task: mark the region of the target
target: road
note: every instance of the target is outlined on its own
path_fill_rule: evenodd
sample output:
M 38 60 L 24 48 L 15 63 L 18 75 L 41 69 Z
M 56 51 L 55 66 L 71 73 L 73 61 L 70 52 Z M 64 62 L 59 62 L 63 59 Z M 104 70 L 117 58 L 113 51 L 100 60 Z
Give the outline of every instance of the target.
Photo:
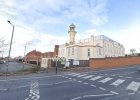
M 21 78 L 20 76 L 14 77 L 10 77 L 6 80 L 0 80 L 0 100 L 139 100 L 140 96 L 140 74 L 138 71 L 138 65 L 134 65 L 136 66 L 130 66 L 123 68 L 108 69 L 104 70 L 93 71 L 89 71 L 77 73 L 69 72 L 63 73 L 56 75 L 45 73 L 30 75 L 22 76 Z
M 21 63 L 13 62 L 9 62 L 9 66 L 7 61 L 6 63 L 2 64 L 0 64 L 0 72 L 6 72 L 7 70 L 7 64 L 8 66 L 8 71 L 11 72 L 15 72 L 15 71 L 23 69 L 23 64 Z M 31 68 L 31 66 L 30 66 L 26 64 L 27 65 L 24 65 L 25 70 L 27 68 Z

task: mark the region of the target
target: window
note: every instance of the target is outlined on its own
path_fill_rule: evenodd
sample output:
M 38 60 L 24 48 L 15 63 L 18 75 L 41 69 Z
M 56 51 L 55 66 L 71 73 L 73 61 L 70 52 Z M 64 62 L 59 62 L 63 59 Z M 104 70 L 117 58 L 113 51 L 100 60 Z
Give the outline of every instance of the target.
M 87 56 L 90 57 L 90 48 L 88 48 L 87 51 Z
M 68 56 L 70 56 L 70 48 L 68 48 Z
M 101 55 L 101 48 L 99 48 L 99 55 Z
M 72 55 L 74 55 L 74 46 L 72 49 Z

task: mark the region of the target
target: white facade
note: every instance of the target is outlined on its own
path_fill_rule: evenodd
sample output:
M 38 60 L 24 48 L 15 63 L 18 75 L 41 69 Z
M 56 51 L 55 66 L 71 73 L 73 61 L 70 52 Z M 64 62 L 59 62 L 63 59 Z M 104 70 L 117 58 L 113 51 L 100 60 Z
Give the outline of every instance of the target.
M 123 46 L 119 43 L 103 35 L 96 36 L 94 37 L 93 35 L 89 37 L 89 38 L 77 41 L 76 43 L 72 44 L 69 43 L 68 45 L 59 45 L 58 57 L 63 57 L 67 59 L 68 61 L 68 59 L 79 60 L 89 60 L 89 58 L 98 58 L 111 57 L 115 57 L 124 56 L 125 54 L 125 50 Z

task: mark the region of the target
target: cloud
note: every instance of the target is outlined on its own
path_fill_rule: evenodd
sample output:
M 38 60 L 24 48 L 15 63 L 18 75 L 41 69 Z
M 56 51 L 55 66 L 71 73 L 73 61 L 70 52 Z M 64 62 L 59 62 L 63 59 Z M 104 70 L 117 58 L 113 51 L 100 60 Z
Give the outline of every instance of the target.
M 0 3 L 0 37 L 4 37 L 8 43 L 10 41 L 12 29 L 12 26 L 8 23 L 5 21 L 10 20 L 15 26 L 15 30 L 13 39 L 14 45 L 13 43 L 12 48 L 11 55 L 14 56 L 22 55 L 24 52 L 24 46 L 27 45 L 27 52 L 31 50 L 36 48 L 38 50 L 43 51 L 41 52 L 49 51 L 53 50 L 54 45 L 57 44 L 63 44 L 68 41 L 68 36 L 64 35 L 61 33 L 65 33 L 65 26 L 71 23 L 71 22 L 91 24 L 95 26 L 99 26 L 107 22 L 106 7 L 107 0 L 55 0 L 12 0 L 4 1 L 6 0 L 1 0 Z M 5 53 L 6 56 L 8 53 L 8 49 Z M 96 32 L 96 30 L 89 30 Z M 81 34 L 79 37 L 82 36 Z

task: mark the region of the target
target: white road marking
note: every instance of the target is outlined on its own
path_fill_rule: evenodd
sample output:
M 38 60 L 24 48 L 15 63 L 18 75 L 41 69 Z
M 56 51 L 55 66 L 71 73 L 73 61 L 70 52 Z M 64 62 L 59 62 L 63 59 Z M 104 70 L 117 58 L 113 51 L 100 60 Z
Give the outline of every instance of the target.
M 82 77 L 87 75 L 88 74 L 84 74 L 77 76 L 78 77 Z
M 105 83 L 111 80 L 113 78 L 108 77 L 98 82 Z
M 112 75 L 110 76 L 117 76 L 114 74 Z
M 80 73 L 76 73 L 72 75 L 70 76 L 76 76 L 82 74 Z
M 82 83 L 82 81 L 78 81 L 76 82 Z
M 39 92 L 39 84 L 37 80 L 33 81 L 31 81 L 30 89 L 29 98 L 23 99 L 26 100 L 30 100 L 28 99 L 35 100 L 39 100 L 40 97 Z
M 73 78 L 68 78 L 71 79 Z
M 103 77 L 104 76 L 96 76 L 96 77 L 89 79 L 93 81 L 94 81 Z
M 129 90 L 131 90 L 135 92 L 137 91 L 140 85 L 140 82 L 138 82 L 132 81 L 128 86 L 126 89 Z
M 106 96 L 115 95 L 113 94 L 101 94 L 97 95 L 86 95 L 82 97 L 95 97 Z
M 7 91 L 9 89 L 0 89 L 0 91 Z
M 139 80 L 140 80 L 140 78 L 135 78 Z
M 123 76 L 118 76 L 121 77 L 125 77 Z
M 117 95 L 120 94 L 114 91 L 109 91 L 112 93 Z
M 116 87 L 123 83 L 125 80 L 119 79 L 117 80 L 111 84 L 110 85 L 116 86 Z
M 99 87 L 99 89 L 103 90 L 107 90 L 105 88 L 101 87 Z
M 77 97 L 70 100 L 75 100 L 83 98 L 80 96 L 81 97 Z
M 85 79 L 90 78 L 96 75 L 91 75 L 83 77 Z
M 82 84 L 89 84 L 85 82 L 85 83 Z
M 131 77 L 125 77 L 128 78 L 133 78 Z
M 136 93 L 133 92 L 132 93 L 128 93 L 128 95 L 132 95 Z
M 96 86 L 92 84 L 92 85 L 89 86 L 95 87 L 96 87 Z

